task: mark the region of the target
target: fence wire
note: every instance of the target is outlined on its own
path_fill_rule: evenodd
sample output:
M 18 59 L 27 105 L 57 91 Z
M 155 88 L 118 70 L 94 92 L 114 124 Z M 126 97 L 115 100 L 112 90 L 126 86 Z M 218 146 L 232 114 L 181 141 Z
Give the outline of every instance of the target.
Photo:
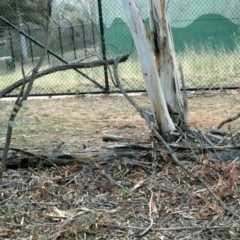
M 188 89 L 210 88 L 237 88 L 240 84 L 239 78 L 240 74 L 239 66 L 240 16 L 239 18 L 240 2 L 231 0 L 225 1 L 204 0 L 200 3 L 196 0 L 181 1 L 177 0 L 170 0 L 168 9 L 177 59 L 178 63 L 182 64 L 185 73 L 186 85 Z M 119 66 L 120 79 L 127 91 L 143 91 L 145 88 L 136 51 L 121 5 L 121 1 L 95 0 L 73 0 L 69 1 L 55 0 L 53 4 L 53 11 L 49 49 L 42 69 L 78 61 L 86 62 L 101 59 L 110 59 L 121 53 L 131 53 L 129 60 Z M 27 0 L 20 0 L 18 6 L 6 0 L 2 0 L 0 4 L 0 86 L 2 90 L 22 78 L 20 57 L 23 56 L 23 63 L 26 74 L 29 73 L 40 57 L 45 36 L 45 8 L 46 0 L 39 0 L 27 5 Z M 37 95 L 71 94 L 97 92 L 113 92 L 118 90 L 112 80 L 111 69 L 102 67 L 88 69 L 70 70 L 51 74 L 40 78 L 36 80 L 31 95 Z M 145 0 L 137 0 L 138 5 L 148 29 L 149 29 L 149 22 L 147 5 Z M 19 91 L 15 90 L 8 95 L 16 95 Z M 17 28 L 21 29 L 20 33 Z

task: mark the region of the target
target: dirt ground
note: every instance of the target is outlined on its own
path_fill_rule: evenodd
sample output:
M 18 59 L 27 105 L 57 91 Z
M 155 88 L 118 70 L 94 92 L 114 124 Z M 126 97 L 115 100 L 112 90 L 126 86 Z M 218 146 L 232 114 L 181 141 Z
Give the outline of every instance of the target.
M 24 169 L 9 169 L 3 175 L 0 185 L 0 239 L 158 239 L 240 239 L 240 226 L 239 219 L 225 211 L 221 207 L 195 178 L 189 177 L 184 170 L 172 163 L 165 151 L 161 150 L 161 157 L 152 157 L 152 150 L 136 151 L 130 149 L 133 155 L 124 155 L 119 151 L 107 161 L 99 160 L 92 156 L 81 162 L 59 167 L 55 166 L 48 168 L 39 163 L 39 167 Z M 33 100 L 28 101 L 24 110 L 19 113 L 14 130 L 11 148 L 21 149 L 37 155 L 41 152 L 54 152 L 58 143 L 65 142 L 60 152 L 69 153 L 95 149 L 100 150 L 117 143 L 107 143 L 102 141 L 103 134 L 114 134 L 119 136 L 132 138 L 132 142 L 151 146 L 151 132 L 145 122 L 122 96 L 100 95 L 102 96 L 80 96 L 57 99 L 52 98 Z M 234 91 L 200 92 L 189 92 L 189 122 L 192 127 L 204 130 L 208 130 L 225 119 L 235 115 L 240 112 L 240 92 Z M 194 163 L 186 159 L 186 166 L 202 177 L 216 193 L 222 194 L 224 188 L 224 203 L 238 215 L 240 208 L 238 200 L 240 196 L 238 173 L 238 166 L 220 162 L 212 164 L 208 160 L 208 165 Z M 12 107 L 13 101 L 1 101 L 2 114 L 0 118 L 2 131 L 0 141 L 3 146 L 5 124 Z M 143 108 L 150 108 L 146 93 L 132 97 Z M 224 130 L 234 133 L 240 130 L 240 119 L 225 125 Z M 229 188 L 230 176 L 235 185 L 230 192 L 225 189 Z M 206 159 L 206 155 L 202 154 L 199 160 Z M 19 153 L 14 157 L 21 157 Z
M 124 97 L 120 96 L 105 95 L 85 96 L 80 96 L 68 98 L 59 98 L 55 99 L 51 98 L 34 100 L 29 100 L 25 107 L 18 116 L 14 130 L 12 143 L 14 147 L 23 147 L 28 149 L 41 148 L 51 148 L 60 142 L 65 141 L 64 149 L 71 151 L 77 151 L 84 146 L 89 147 L 100 147 L 103 145 L 102 138 L 102 134 L 116 134 L 125 137 L 135 138 L 136 140 L 149 139 L 150 135 L 149 129 L 146 123 L 136 111 L 127 101 Z M 240 111 L 240 93 L 237 91 L 230 91 L 224 92 L 189 92 L 189 121 L 191 126 L 205 130 L 209 130 L 214 126 L 218 124 L 225 119 L 235 115 Z M 145 93 L 132 98 L 143 108 L 150 109 L 148 98 Z M 0 119 L 1 123 L 5 124 L 8 118 L 8 114 L 12 107 L 13 102 L 3 102 L 5 108 L 2 112 Z M 239 118 L 238 120 L 225 125 L 223 130 L 235 131 L 240 130 Z M 0 140 L 4 140 L 4 131 L 1 131 Z

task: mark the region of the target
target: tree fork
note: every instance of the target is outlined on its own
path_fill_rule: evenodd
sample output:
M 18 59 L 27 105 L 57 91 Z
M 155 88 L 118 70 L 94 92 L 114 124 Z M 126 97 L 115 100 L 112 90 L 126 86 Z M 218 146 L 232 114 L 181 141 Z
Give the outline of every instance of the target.
M 134 40 L 141 65 L 143 74 L 151 105 L 158 131 L 162 136 L 167 135 L 172 131 L 176 130 L 175 126 L 181 124 L 182 121 L 187 122 L 186 112 L 184 112 L 183 106 L 180 95 L 180 89 L 178 79 L 177 68 L 172 36 L 167 14 L 167 0 L 148 0 L 149 6 L 151 33 L 147 31 L 139 10 L 136 4 L 135 0 L 122 0 L 122 4 L 127 20 L 131 32 Z

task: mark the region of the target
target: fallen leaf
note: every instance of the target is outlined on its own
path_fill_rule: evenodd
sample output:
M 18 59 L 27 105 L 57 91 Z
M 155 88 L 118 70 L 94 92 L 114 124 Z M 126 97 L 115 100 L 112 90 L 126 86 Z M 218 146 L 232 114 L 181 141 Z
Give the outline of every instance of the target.
M 131 190 L 132 191 L 133 191 L 138 188 L 142 186 L 145 180 L 141 180 L 139 181 L 135 184 Z
M 210 207 L 215 213 L 219 213 L 223 212 L 222 208 L 218 205 L 216 204 L 214 204 L 211 206 Z
M 117 221 L 108 217 L 103 216 L 100 220 L 101 223 L 114 223 L 114 221 Z
M 49 210 L 52 211 L 48 214 L 47 215 L 47 216 L 55 218 L 65 218 L 76 215 L 79 209 L 74 209 L 66 210 L 66 211 L 58 209 L 57 207 L 53 206 L 54 207 L 50 207 Z
M 232 188 L 228 187 L 230 186 L 224 185 L 220 187 L 215 190 L 215 192 L 219 197 L 219 198 L 223 200 L 227 198 L 228 197 L 233 195 L 233 191 Z
M 143 172 L 136 172 L 132 174 L 127 175 L 129 176 L 127 177 L 133 180 L 141 178 L 145 173 Z
M 239 174 L 239 172 L 235 165 L 231 166 L 228 170 L 229 174 L 229 181 L 230 187 L 234 187 L 233 186 L 236 182 L 238 178 Z
M 200 158 L 200 162 L 204 164 L 208 164 L 209 162 L 209 154 L 207 153 L 201 156 L 203 157 Z
M 151 205 L 152 212 L 158 215 L 159 215 L 155 202 L 154 203 L 154 198 L 152 198 Z

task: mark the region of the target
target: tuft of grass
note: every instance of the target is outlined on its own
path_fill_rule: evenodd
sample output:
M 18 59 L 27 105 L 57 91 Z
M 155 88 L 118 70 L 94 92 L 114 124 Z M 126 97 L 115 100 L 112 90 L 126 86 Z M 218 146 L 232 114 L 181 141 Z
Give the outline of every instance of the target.
M 131 195 L 132 194 L 131 189 L 127 188 L 128 187 L 123 187 L 119 189 L 118 194 L 123 197 L 127 197 Z
M 13 204 L 6 203 L 8 204 L 6 204 L 7 212 L 8 217 L 12 217 L 13 213 L 12 212 Z

